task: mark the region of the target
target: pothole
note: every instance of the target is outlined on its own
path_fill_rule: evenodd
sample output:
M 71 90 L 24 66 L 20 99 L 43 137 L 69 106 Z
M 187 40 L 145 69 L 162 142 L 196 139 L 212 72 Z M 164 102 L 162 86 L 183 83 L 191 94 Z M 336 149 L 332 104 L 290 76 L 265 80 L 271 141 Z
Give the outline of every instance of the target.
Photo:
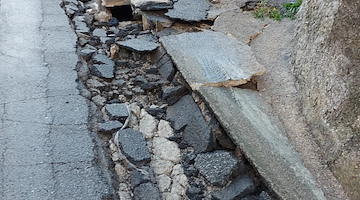
M 111 12 L 113 17 L 117 18 L 120 22 L 125 21 L 129 21 L 134 20 L 133 11 L 131 5 L 125 5 L 121 6 L 117 6 L 109 9 Z

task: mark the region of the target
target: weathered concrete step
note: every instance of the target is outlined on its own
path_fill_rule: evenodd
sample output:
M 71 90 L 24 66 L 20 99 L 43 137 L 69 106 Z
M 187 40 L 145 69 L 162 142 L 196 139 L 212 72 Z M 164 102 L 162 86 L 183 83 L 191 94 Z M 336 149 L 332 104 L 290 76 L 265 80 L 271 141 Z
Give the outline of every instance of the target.
M 261 75 L 265 72 L 265 68 L 257 62 L 251 51 L 250 47 L 236 40 L 221 33 L 209 31 L 203 31 L 205 32 L 187 33 L 159 38 L 168 53 L 176 64 L 178 68 L 186 79 L 188 83 L 193 90 L 196 90 L 203 85 L 222 86 L 235 86 L 247 83 L 253 76 Z
M 283 129 L 269 114 L 270 108 L 262 101 L 258 92 L 251 90 L 229 87 L 217 87 L 221 86 L 232 86 L 245 83 L 253 76 L 264 74 L 265 68 L 257 62 L 248 46 L 220 33 L 206 31 L 195 33 L 188 33 L 172 36 L 163 37 L 160 40 L 182 74 L 193 90 L 197 90 L 207 102 L 224 128 L 234 141 L 243 151 L 269 185 L 281 199 L 325 199 L 323 192 L 318 188 L 311 174 L 304 165 L 298 154 L 292 147 L 286 137 Z

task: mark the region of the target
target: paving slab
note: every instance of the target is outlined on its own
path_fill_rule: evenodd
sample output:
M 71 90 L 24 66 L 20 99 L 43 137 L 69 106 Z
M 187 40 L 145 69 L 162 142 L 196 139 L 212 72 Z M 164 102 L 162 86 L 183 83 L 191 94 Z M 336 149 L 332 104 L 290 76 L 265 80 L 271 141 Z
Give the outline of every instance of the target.
M 173 9 L 169 9 L 167 13 L 165 15 L 173 19 L 177 19 L 185 21 L 193 21 L 198 22 L 204 20 L 206 20 L 207 12 L 210 8 L 210 4 L 205 0 L 178 0 L 174 2 L 174 7 Z
M 210 107 L 223 127 L 233 140 L 242 150 L 246 156 L 269 185 L 281 199 L 325 199 L 323 192 L 318 188 L 313 177 L 303 164 L 298 154 L 293 148 L 285 136 L 284 131 L 272 117 L 267 113 L 270 109 L 267 104 L 262 102 L 258 92 L 251 90 L 235 88 L 203 87 L 198 90 L 208 103 Z
M 265 68 L 257 62 L 251 51 L 250 47 L 222 33 L 207 31 L 203 32 L 187 33 L 162 37 L 160 39 L 161 42 L 181 73 L 185 78 L 192 89 L 195 90 L 204 85 L 219 86 L 235 86 L 247 83 L 253 76 L 258 76 L 265 73 Z

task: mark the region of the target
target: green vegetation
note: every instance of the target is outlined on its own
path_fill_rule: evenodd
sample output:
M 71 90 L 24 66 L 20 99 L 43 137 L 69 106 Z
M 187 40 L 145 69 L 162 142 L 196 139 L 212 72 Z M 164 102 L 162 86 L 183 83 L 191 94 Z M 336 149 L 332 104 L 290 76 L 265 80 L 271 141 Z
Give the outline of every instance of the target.
M 267 4 L 267 0 L 262 0 L 255 8 L 253 13 L 256 18 L 265 19 L 263 18 L 268 17 L 275 20 L 280 20 L 284 18 L 289 18 L 293 20 L 297 17 L 295 16 L 298 11 L 301 4 L 302 4 L 302 0 L 298 0 L 295 2 L 285 3 L 282 8 L 274 7 L 275 6 L 270 6 Z

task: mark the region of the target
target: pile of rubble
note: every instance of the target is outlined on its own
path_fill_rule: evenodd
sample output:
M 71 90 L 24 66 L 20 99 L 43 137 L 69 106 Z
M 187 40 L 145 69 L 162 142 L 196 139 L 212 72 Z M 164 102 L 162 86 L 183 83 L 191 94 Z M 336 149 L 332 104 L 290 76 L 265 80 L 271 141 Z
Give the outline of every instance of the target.
M 253 169 L 223 130 L 203 100 L 188 85 L 159 41 L 161 36 L 186 32 L 196 32 L 205 27 L 219 14 L 234 6 L 230 1 L 225 3 L 205 0 L 178 0 L 173 2 L 169 0 L 104 0 L 100 2 L 88 0 L 64 0 L 62 5 L 71 22 L 78 37 L 77 50 L 80 60 L 78 64 L 79 86 L 80 93 L 96 105 L 96 113 L 92 113 L 94 123 L 92 127 L 108 140 L 115 171 L 118 176 L 120 199 L 239 199 L 275 199 Z M 114 17 L 118 8 L 131 8 L 132 20 L 126 21 Z

